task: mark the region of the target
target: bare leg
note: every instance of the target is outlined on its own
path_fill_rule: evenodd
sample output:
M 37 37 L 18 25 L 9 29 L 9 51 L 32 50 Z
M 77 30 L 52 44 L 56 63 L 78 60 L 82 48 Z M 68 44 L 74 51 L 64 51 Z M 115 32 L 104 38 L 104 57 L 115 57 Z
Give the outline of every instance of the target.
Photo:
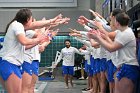
M 84 79 L 84 70 L 82 66 L 81 71 L 81 79 Z
M 32 74 L 32 78 L 30 87 L 29 92 L 30 93 L 35 93 L 34 90 L 37 79 L 38 81 L 38 76 L 37 76 L 34 74 Z
M 98 85 L 98 90 L 100 93 L 101 83 L 101 79 L 100 78 L 101 74 L 99 73 L 97 73 L 97 77 Z
M 5 82 L 5 86 L 8 92 L 9 93 L 21 93 L 21 91 L 22 79 L 21 79 L 18 77 L 13 73 L 9 76 L 9 77 L 7 81 Z
M 124 77 L 125 78 L 122 78 L 119 82 L 116 78 L 115 81 L 115 93 L 133 93 L 134 91 L 134 86 L 133 82 L 129 79 Z
M 28 93 L 28 92 L 30 89 L 31 84 L 32 76 L 25 72 L 24 72 L 22 76 L 22 93 Z
M 70 83 L 73 88 L 73 81 L 72 83 L 73 77 L 72 75 L 69 75 L 70 79 Z
M 94 92 L 94 84 L 95 86 L 94 82 L 95 82 L 93 78 L 94 77 L 90 77 L 90 82 L 89 80 L 90 84 L 90 88 L 89 92 L 92 93 Z
M 92 77 L 90 75 L 89 77 L 89 88 L 92 89 L 93 87 Z
M 100 88 L 101 93 L 106 93 L 106 83 L 105 72 L 101 72 L 100 75 L 101 73 L 100 78 L 101 82 L 99 83 L 101 83 Z
M 1 76 L 0 77 L 0 82 L 2 85 L 4 89 L 5 87 L 4 81 Z
M 110 93 L 114 93 L 114 86 L 115 88 L 114 82 L 109 82 L 109 85 Z
M 98 89 L 98 84 L 97 75 L 94 75 L 92 79 L 93 83 L 94 83 L 93 88 L 93 89 L 88 92 L 94 93 L 97 93 Z
M 64 75 L 64 79 L 66 84 L 66 88 L 69 88 L 68 83 L 68 75 L 66 75 L 68 74 Z

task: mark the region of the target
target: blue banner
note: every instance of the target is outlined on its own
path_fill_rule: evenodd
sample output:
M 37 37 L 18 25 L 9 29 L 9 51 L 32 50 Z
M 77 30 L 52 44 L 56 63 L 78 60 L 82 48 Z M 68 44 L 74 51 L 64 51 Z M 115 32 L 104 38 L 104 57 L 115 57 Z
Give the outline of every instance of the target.
M 108 4 L 110 0 L 104 0 L 106 1 L 102 4 L 102 8 L 103 8 L 108 5 Z

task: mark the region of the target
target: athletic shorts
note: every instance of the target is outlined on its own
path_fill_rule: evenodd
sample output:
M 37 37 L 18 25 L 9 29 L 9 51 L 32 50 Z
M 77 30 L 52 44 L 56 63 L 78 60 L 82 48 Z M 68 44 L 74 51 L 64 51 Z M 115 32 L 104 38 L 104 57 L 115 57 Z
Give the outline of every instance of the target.
M 37 60 L 33 60 L 31 66 L 32 64 L 32 73 L 36 75 L 37 77 L 39 73 L 39 63 L 41 63 Z
M 116 78 L 117 76 L 118 80 L 121 80 L 121 78 L 125 77 L 133 81 L 134 84 L 136 84 L 136 83 L 139 78 L 140 71 L 138 66 L 132 65 L 124 64 L 119 68 L 117 69 Z
M 0 57 L 0 63 L 2 61 L 2 57 Z M 1 73 L 0 76 L 1 78 Z
M 89 65 L 88 68 L 88 76 L 91 76 L 89 77 L 93 76 L 93 71 L 91 67 L 91 65 Z
M 85 73 L 86 71 L 88 76 L 93 76 L 93 72 L 91 68 L 91 65 L 87 64 L 87 59 L 85 62 Z
M 107 63 L 107 78 L 108 82 L 114 82 L 114 73 L 115 73 L 117 69 L 115 65 L 112 63 L 112 60 L 108 60 Z
M 0 74 L 3 80 L 6 81 L 13 72 L 18 78 L 19 76 L 20 80 L 22 77 L 20 68 L 22 67 L 20 66 L 18 66 L 9 62 L 6 60 L 2 60 L 0 63 Z
M 65 66 L 63 65 L 62 67 L 63 75 L 67 75 L 65 74 L 70 75 L 74 75 L 74 66 Z
M 84 64 L 85 72 L 88 72 L 88 66 L 87 61 L 86 59 L 84 63 L 86 64 Z
M 98 58 L 96 59 L 94 59 L 94 63 L 92 64 L 93 74 L 94 75 L 98 73 L 100 73 L 100 59 Z
M 106 71 L 107 69 L 107 64 L 106 60 L 107 62 L 106 58 L 101 58 L 103 59 L 100 59 L 101 64 L 100 69 L 100 71 Z
M 29 74 L 31 77 L 32 75 L 32 67 L 30 63 L 25 61 L 24 61 L 22 65 L 22 69 L 21 70 L 22 74 L 25 72 Z
M 97 59 L 95 59 L 96 64 L 95 68 L 96 66 L 96 73 L 100 73 L 101 71 L 100 72 L 101 68 L 100 70 L 101 66 L 101 61 L 98 57 Z

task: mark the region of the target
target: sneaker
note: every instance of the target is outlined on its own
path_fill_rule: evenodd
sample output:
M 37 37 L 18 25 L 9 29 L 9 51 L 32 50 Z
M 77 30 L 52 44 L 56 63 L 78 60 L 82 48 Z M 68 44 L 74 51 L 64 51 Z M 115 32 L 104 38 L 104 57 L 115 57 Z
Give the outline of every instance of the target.
M 90 88 L 89 88 L 85 88 L 81 90 L 86 91 L 90 90 Z
M 85 77 L 82 77 L 78 79 L 82 80 L 85 79 L 83 78 Z
M 64 88 L 69 89 L 69 87 L 67 86 Z
M 92 93 L 93 91 L 93 89 L 88 90 L 89 93 Z
M 34 92 L 38 92 L 38 88 L 37 90 L 35 87 Z

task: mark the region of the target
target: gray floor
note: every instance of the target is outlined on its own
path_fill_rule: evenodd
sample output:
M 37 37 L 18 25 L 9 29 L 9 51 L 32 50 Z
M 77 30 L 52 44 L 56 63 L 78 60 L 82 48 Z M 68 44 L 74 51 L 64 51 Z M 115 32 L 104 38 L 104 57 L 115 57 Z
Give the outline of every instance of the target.
M 86 87 L 87 85 L 86 86 L 86 81 L 84 80 L 74 80 L 74 87 L 72 88 L 73 87 L 69 87 L 69 89 L 66 89 L 65 87 L 65 83 L 62 81 L 55 80 L 51 82 L 46 82 L 48 83 L 45 88 L 43 92 L 41 93 L 82 93 L 81 89 Z
M 81 89 L 86 87 L 87 85 L 86 84 L 86 80 L 75 80 L 73 81 L 74 85 L 73 89 L 71 86 L 69 89 L 67 89 L 65 88 L 65 84 L 63 80 L 53 79 L 55 80 L 43 81 L 38 81 L 36 85 L 35 92 L 36 93 L 82 93 Z M 2 87 L 0 84 L 0 93 L 7 93 Z

